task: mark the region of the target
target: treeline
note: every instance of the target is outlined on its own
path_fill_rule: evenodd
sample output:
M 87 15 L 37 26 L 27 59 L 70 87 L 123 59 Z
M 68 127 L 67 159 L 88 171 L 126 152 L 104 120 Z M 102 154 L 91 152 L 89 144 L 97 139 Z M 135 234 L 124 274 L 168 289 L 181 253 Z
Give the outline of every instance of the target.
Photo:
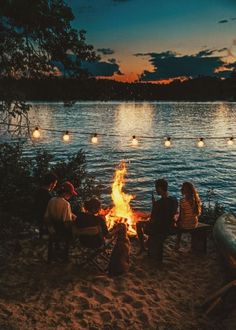
M 21 79 L 17 80 L 9 79 L 4 79 L 0 80 L 0 96 L 1 100 L 6 99 L 6 91 L 11 94 L 11 91 L 17 91 L 16 97 L 27 100 L 63 101 L 72 100 L 99 100 L 103 101 L 114 100 L 146 100 L 150 101 L 167 100 L 179 101 L 183 100 L 190 101 L 210 101 L 219 100 L 236 101 L 236 77 L 223 80 L 211 77 L 199 77 L 199 78 L 188 80 L 182 82 L 177 80 L 167 85 L 162 84 L 142 83 L 123 83 L 110 80 L 100 80 L 92 78 L 88 79 L 68 79 L 56 78 L 34 79 Z

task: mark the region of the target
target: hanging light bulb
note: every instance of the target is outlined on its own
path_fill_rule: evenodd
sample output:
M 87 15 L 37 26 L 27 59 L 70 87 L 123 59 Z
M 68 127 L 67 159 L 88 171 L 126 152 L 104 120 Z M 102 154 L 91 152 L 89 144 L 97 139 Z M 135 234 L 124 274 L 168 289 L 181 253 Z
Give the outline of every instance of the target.
M 98 139 L 97 134 L 96 132 L 91 139 L 91 141 L 93 144 L 97 144 L 98 143 Z
M 201 148 L 205 146 L 204 138 L 199 138 L 198 143 L 197 141 L 197 145 L 200 149 Z
M 38 127 L 35 127 L 35 129 L 32 134 L 33 138 L 38 139 L 40 138 L 40 132 Z
M 133 146 L 137 146 L 138 145 L 138 141 L 135 135 L 133 135 L 132 138 L 132 144 Z
M 227 140 L 227 144 L 230 146 L 232 146 L 234 143 L 234 139 L 235 138 L 231 137 Z
M 172 142 L 170 137 L 167 137 L 165 140 L 164 144 L 166 148 L 167 147 L 168 148 L 172 146 Z
M 70 138 L 69 131 L 68 132 L 67 130 L 63 136 L 63 141 L 65 142 L 69 142 Z

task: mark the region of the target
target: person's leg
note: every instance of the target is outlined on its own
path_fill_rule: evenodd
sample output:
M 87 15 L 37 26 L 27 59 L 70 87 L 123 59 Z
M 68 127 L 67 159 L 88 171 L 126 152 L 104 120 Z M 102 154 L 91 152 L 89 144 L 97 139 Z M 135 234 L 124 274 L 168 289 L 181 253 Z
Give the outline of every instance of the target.
M 166 238 L 166 235 L 164 234 L 160 234 L 158 235 L 157 236 L 157 253 L 156 262 L 157 260 L 158 264 L 162 264 L 163 260 L 163 250 L 164 242 Z

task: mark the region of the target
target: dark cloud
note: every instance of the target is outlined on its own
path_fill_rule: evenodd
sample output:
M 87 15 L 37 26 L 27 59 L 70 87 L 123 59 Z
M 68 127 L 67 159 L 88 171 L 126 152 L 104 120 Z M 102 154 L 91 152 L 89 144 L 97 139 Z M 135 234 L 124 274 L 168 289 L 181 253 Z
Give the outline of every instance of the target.
M 228 23 L 228 20 L 224 19 L 217 22 L 220 24 Z
M 110 48 L 100 48 L 96 50 L 104 55 L 109 55 L 114 54 L 114 50 L 113 50 Z
M 111 58 L 107 60 L 109 62 L 113 64 L 116 64 L 116 59 L 115 58 Z
M 152 71 L 144 70 L 140 77 L 140 80 L 145 81 L 153 81 L 173 78 L 177 78 L 182 76 L 186 77 L 193 78 L 200 76 L 223 76 L 223 73 L 219 74 L 214 71 L 221 67 L 226 67 L 224 62 L 221 56 L 213 55 L 217 52 L 223 50 L 214 50 L 206 49 L 192 55 L 181 55 L 171 51 L 168 51 L 160 53 L 139 53 L 134 56 L 147 56 L 150 58 L 149 61 L 153 66 L 154 70 Z M 225 73 L 228 77 L 228 72 L 229 66 Z
M 82 68 L 87 70 L 91 75 L 96 77 L 98 76 L 102 76 L 109 77 L 113 76 L 113 74 L 123 75 L 119 68 L 119 65 L 116 63 L 106 62 L 100 61 L 98 62 L 83 62 L 82 67 Z
M 232 17 L 234 18 L 231 18 L 231 20 L 236 20 L 236 17 Z

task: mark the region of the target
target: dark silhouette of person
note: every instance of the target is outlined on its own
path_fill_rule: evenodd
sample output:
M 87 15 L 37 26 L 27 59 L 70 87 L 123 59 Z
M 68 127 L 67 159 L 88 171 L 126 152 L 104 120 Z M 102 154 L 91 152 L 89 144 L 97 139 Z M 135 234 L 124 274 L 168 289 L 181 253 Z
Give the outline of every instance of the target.
M 34 204 L 35 208 L 35 215 L 37 223 L 39 227 L 39 237 L 41 238 L 43 233 L 44 227 L 44 216 L 50 199 L 53 197 L 52 194 L 53 189 L 56 187 L 58 178 L 57 177 L 54 173 L 50 172 L 45 175 L 42 180 L 42 184 L 40 188 L 36 191 L 34 198 L 35 200 Z
M 144 234 L 148 234 L 147 246 L 149 255 L 155 257 L 157 261 L 161 263 L 163 259 L 163 244 L 165 239 L 171 232 L 172 228 L 174 224 L 174 217 L 177 212 L 178 206 L 177 198 L 169 196 L 168 191 L 168 182 L 164 179 L 159 179 L 155 181 L 155 186 L 157 194 L 161 196 L 161 198 L 157 200 L 152 195 L 152 207 L 150 219 L 149 221 L 139 221 L 136 226 L 137 226 L 137 233 L 140 244 L 140 252 L 147 250 L 145 247 Z

